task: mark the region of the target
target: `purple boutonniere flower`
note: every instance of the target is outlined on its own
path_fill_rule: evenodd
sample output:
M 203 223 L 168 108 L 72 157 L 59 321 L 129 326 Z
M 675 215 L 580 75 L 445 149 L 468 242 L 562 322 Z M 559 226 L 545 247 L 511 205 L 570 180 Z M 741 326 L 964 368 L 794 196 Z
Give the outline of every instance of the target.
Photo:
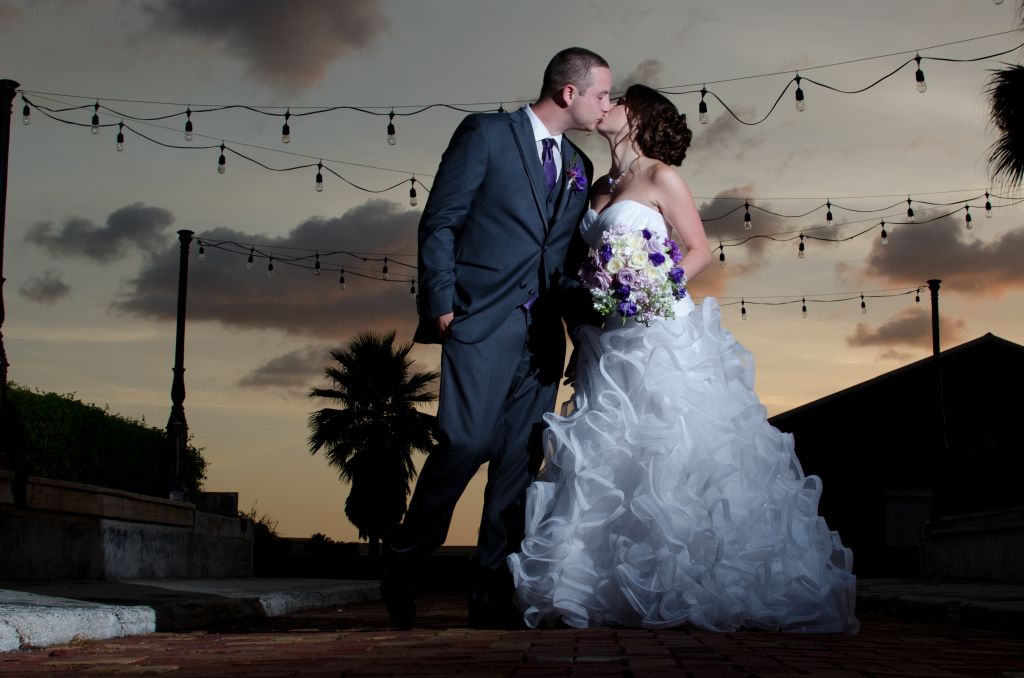
M 586 174 L 582 167 L 576 161 L 572 166 L 565 170 L 566 179 L 568 188 L 573 192 L 583 192 L 587 190 L 588 184 Z

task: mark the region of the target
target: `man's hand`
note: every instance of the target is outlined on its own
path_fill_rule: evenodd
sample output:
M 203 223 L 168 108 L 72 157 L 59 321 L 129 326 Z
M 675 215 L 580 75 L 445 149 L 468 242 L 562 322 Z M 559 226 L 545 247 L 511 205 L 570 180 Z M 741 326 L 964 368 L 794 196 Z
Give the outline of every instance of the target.
M 439 336 L 443 339 L 450 338 L 450 325 L 454 317 L 454 312 L 450 312 L 435 318 L 436 328 Z

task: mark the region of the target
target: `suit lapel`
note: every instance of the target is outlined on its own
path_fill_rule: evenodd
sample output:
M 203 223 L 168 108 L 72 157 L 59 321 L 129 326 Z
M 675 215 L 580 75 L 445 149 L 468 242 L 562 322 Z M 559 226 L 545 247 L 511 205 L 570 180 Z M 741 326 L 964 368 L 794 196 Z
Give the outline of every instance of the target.
M 533 136 L 533 131 L 526 113 L 521 109 L 509 114 L 510 126 L 526 172 L 530 182 L 533 195 L 544 230 L 546 230 L 547 219 L 546 198 L 546 181 L 543 176 L 543 169 L 536 148 L 536 142 Z
M 568 171 L 576 165 L 582 173 L 584 169 L 575 148 L 563 133 L 561 148 L 562 168 L 561 175 L 558 179 L 562 193 L 556 207 L 554 219 L 556 222 L 561 219 L 569 204 L 581 199 L 586 199 L 587 191 L 577 191 L 569 184 Z

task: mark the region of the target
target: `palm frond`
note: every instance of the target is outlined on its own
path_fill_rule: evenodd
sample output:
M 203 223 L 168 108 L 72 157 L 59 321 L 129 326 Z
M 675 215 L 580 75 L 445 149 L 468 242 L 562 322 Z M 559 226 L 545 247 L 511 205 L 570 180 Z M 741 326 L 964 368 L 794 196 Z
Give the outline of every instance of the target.
M 990 107 L 990 122 L 998 130 L 1000 135 L 990 148 L 988 161 L 991 177 L 998 182 L 1004 182 L 1012 187 L 1019 187 L 1024 179 L 1024 66 L 1008 64 L 1006 68 L 992 71 L 986 90 Z

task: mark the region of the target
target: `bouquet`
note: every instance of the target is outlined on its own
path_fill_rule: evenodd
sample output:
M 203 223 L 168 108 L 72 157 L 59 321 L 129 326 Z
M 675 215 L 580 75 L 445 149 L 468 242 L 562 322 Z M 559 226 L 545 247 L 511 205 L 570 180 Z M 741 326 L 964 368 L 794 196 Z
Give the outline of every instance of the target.
M 674 318 L 674 302 L 685 297 L 687 280 L 684 271 L 678 264 L 682 256 L 676 241 L 657 235 L 647 229 L 639 230 L 616 224 L 608 228 L 603 234 L 599 246 L 590 250 L 588 261 L 581 266 L 579 275 L 585 288 L 590 290 L 596 310 L 606 316 L 619 314 L 624 324 L 628 317 L 649 326 L 654 317 Z

